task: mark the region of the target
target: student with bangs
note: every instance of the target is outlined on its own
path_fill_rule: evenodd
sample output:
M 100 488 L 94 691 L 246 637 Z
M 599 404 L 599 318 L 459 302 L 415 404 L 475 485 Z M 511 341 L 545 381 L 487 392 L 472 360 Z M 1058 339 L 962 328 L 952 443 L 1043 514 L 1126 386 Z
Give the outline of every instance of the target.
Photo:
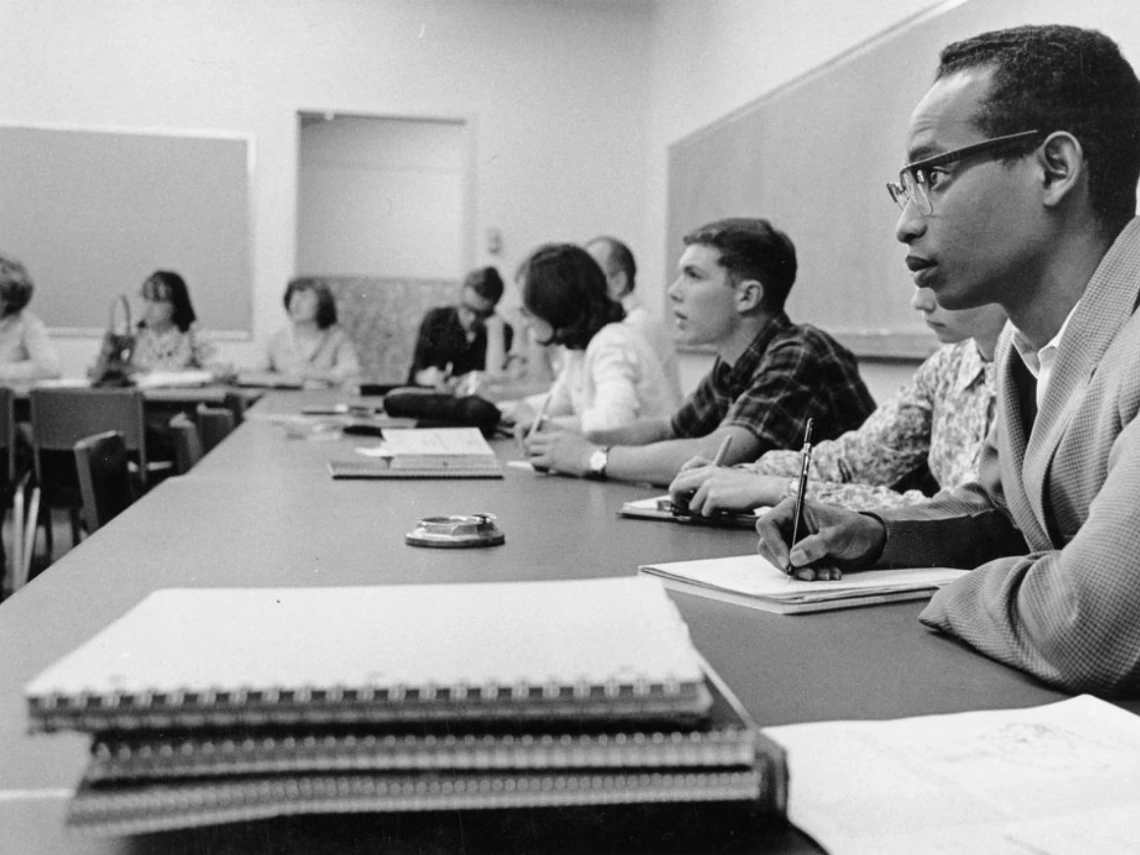
M 517 278 L 521 291 L 522 311 L 539 343 L 560 345 L 563 351 L 558 374 L 548 395 L 535 395 L 513 408 L 517 426 L 528 427 L 541 411 L 551 427 L 581 433 L 620 427 L 641 418 L 661 418 L 677 406 L 658 360 L 642 334 L 623 322 L 625 310 L 609 296 L 604 272 L 585 250 L 573 244 L 549 244 L 536 249 L 522 265 Z
M 185 280 L 177 272 L 158 270 L 145 280 L 141 289 L 141 296 L 144 302 L 144 315 L 137 328 L 135 346 L 131 361 L 132 367 L 139 371 L 176 371 L 208 368 L 215 357 L 215 347 L 200 338 L 196 324 L 197 318 Z
M 300 278 L 288 282 L 283 299 L 290 323 L 271 337 L 253 370 L 279 373 L 285 377 L 316 385 L 338 385 L 359 378 L 361 367 L 355 346 L 338 320 L 335 298 L 326 284 L 316 279 Z

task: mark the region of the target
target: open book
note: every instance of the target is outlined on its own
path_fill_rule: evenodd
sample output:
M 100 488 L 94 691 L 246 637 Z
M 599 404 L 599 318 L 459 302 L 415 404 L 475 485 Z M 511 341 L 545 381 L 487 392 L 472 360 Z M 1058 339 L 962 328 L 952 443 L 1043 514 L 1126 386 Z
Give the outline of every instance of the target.
M 660 577 L 669 589 L 781 614 L 792 614 L 834 610 L 904 600 L 927 599 L 939 588 L 966 574 L 965 570 L 946 568 L 922 568 L 903 570 L 877 570 L 853 572 L 836 581 L 800 581 L 790 577 L 757 554 L 667 563 L 639 567 L 641 573 Z
M 351 460 L 330 460 L 329 468 L 334 478 L 492 477 L 502 478 L 502 468 L 491 447 L 478 429 L 473 427 L 452 428 L 384 429 L 382 443 L 373 447 L 357 449 L 358 458 Z

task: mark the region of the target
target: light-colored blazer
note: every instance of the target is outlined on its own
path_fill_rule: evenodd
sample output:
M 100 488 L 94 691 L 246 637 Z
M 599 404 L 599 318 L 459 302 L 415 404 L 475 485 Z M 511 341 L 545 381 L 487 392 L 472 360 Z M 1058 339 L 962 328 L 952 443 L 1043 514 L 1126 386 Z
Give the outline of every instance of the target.
M 978 482 L 918 508 L 884 512 L 888 540 L 880 564 L 887 566 L 951 565 L 978 568 L 937 594 L 920 617 L 925 624 L 955 635 L 988 656 L 1027 671 L 1045 681 L 1068 690 L 1140 696 L 1140 419 L 1140 312 L 1140 220 L 1134 219 L 1117 239 L 1096 270 L 1062 338 L 1045 398 L 1033 421 L 1033 382 L 1012 345 L 1008 326 L 998 346 L 998 416 L 981 458 Z

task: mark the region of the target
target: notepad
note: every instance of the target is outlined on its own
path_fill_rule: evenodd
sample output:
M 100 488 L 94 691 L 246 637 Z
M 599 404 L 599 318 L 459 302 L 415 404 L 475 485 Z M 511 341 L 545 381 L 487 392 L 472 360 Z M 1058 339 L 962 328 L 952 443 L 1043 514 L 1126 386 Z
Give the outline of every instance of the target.
M 968 571 L 950 568 L 922 568 L 902 570 L 874 570 L 847 573 L 842 580 L 807 582 L 790 578 L 757 553 L 743 556 L 664 563 L 640 567 L 638 572 L 660 578 L 669 589 L 780 614 L 797 614 L 850 608 L 904 600 L 927 599 L 938 589 L 965 575 Z
M 491 447 L 477 427 L 451 428 L 385 429 L 383 441 L 375 446 L 358 448 L 356 458 L 331 460 L 328 467 L 333 478 L 502 478 L 502 468 Z
M 1021 709 L 971 711 L 882 721 L 815 722 L 770 728 L 765 732 L 788 749 L 791 767 L 790 820 L 834 855 L 899 855 L 922 852 L 955 853 L 1047 853 L 1053 855 L 1136 853 L 1140 824 L 1140 717 L 1105 701 L 1084 695 L 1045 705 Z
M 619 514 L 625 517 L 719 527 L 750 529 L 754 528 L 757 518 L 768 508 L 758 508 L 753 511 L 727 512 L 708 517 L 696 515 L 678 515 L 674 513 L 672 501 L 669 494 L 644 499 L 628 501 L 622 504 Z
M 711 703 L 698 660 L 679 615 L 656 580 L 636 578 L 487 584 L 273 589 L 173 589 L 155 592 L 95 637 L 45 671 L 26 687 L 33 729 L 98 731 L 233 725 L 573 719 L 699 721 Z

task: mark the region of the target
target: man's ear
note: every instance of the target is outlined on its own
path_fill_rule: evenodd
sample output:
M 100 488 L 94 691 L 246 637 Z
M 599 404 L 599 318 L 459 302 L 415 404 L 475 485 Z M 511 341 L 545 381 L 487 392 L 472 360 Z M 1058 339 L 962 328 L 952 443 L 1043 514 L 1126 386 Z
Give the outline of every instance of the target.
M 744 279 L 736 285 L 736 310 L 742 314 L 754 312 L 762 307 L 764 299 L 764 287 L 757 279 Z
M 1037 152 L 1037 160 L 1043 176 L 1042 191 L 1042 200 L 1047 207 L 1054 207 L 1060 204 L 1064 199 L 1069 198 L 1086 174 L 1088 167 L 1080 142 L 1070 133 L 1061 131 L 1051 134 Z

